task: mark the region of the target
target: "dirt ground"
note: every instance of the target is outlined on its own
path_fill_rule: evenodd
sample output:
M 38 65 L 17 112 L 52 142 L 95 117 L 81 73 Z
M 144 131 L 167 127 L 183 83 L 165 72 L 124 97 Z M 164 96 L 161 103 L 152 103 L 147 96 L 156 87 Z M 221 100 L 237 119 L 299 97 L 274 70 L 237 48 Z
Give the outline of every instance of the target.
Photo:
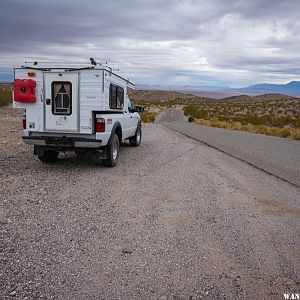
M 0 109 L 0 201 L 1 232 L 0 299 L 250 299 L 283 299 L 283 292 L 299 292 L 300 264 L 299 220 L 300 204 L 300 190 L 223 153 L 174 132 L 158 124 L 152 124 L 143 128 L 143 144 L 136 149 L 123 144 L 118 167 L 106 168 L 92 155 L 78 157 L 74 154 L 63 154 L 57 163 L 50 165 L 43 164 L 34 156 L 32 148 L 23 144 L 21 137 L 21 114 L 9 107 Z

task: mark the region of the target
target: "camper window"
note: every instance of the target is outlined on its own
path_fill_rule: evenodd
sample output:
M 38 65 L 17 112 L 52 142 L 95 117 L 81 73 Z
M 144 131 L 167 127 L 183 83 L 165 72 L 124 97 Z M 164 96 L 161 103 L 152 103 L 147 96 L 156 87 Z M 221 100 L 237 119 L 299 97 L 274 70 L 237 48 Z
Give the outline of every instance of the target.
M 52 113 L 55 115 L 71 115 L 72 111 L 72 86 L 71 82 L 62 82 L 54 81 L 56 82 L 52 82 Z
M 112 84 L 110 84 L 110 94 L 109 92 L 110 108 L 113 109 L 123 109 L 124 103 L 124 90 L 122 87 Z

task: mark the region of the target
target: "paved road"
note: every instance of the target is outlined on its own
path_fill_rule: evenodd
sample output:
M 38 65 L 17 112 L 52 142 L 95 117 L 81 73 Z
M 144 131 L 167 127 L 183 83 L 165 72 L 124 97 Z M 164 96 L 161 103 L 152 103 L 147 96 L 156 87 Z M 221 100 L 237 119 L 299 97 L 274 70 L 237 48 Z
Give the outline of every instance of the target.
M 177 108 L 175 109 L 168 109 L 161 112 L 157 117 L 155 122 L 158 123 L 160 123 L 164 121 L 171 122 L 175 121 L 182 122 L 186 122 L 186 118 L 183 113 L 181 108 Z
M 94 156 L 78 157 L 74 154 L 62 155 L 56 164 L 44 165 L 33 156 L 31 147 L 24 145 L 21 139 L 21 115 L 9 108 L 1 108 L 0 113 L 0 224 L 1 231 L 0 282 L 0 299 L 196 299 L 283 299 L 283 292 L 299 292 L 300 264 L 299 218 L 300 210 L 300 189 L 267 174 L 223 153 L 158 124 L 152 124 L 143 129 L 143 143 L 138 149 L 123 145 L 118 166 L 112 169 L 103 167 Z
M 210 127 L 202 126 L 186 122 L 182 122 L 183 118 L 180 114 L 183 115 L 180 109 L 171 109 L 160 116 L 159 121 L 165 126 L 184 134 L 189 137 L 207 144 L 224 152 L 242 160 L 293 184 L 300 187 L 300 141 L 291 140 L 282 138 L 262 135 Z

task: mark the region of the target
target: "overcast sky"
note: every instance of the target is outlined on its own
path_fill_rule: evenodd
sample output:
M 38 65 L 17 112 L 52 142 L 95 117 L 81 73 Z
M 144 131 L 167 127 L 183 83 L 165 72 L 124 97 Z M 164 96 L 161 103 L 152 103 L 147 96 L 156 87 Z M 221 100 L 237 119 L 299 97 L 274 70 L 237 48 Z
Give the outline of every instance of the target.
M 23 63 L 25 58 L 35 58 L 45 61 L 51 60 L 86 61 L 91 57 L 96 57 L 100 63 L 106 61 L 114 67 L 119 67 L 121 72 L 140 84 L 183 85 L 226 85 L 237 87 L 261 82 L 284 83 L 293 80 L 300 80 L 300 0 L 186 0 L 112 0 L 108 1 L 94 0 L 81 1 L 77 0 L 1 0 L 0 9 L 0 80 L 6 78 L 10 67 Z

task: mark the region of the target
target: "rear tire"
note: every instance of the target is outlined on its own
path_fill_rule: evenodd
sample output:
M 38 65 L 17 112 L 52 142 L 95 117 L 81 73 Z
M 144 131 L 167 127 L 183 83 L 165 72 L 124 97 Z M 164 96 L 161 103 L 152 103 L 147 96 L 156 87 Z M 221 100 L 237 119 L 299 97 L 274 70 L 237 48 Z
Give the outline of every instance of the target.
M 142 138 L 142 134 L 141 125 L 139 124 L 136 131 L 135 135 L 131 138 L 129 139 L 130 143 L 130 144 L 132 147 L 136 147 L 140 146 Z
M 39 160 L 45 163 L 53 163 L 57 161 L 59 153 L 54 151 L 44 151 L 43 154 L 38 155 Z
M 75 153 L 79 158 L 83 158 L 87 152 L 85 151 L 75 151 Z
M 116 166 L 118 161 L 119 153 L 119 149 L 120 145 L 119 138 L 117 134 L 114 134 L 110 145 L 107 146 L 106 150 L 107 154 L 107 158 L 103 160 L 103 163 L 105 166 L 112 167 Z

